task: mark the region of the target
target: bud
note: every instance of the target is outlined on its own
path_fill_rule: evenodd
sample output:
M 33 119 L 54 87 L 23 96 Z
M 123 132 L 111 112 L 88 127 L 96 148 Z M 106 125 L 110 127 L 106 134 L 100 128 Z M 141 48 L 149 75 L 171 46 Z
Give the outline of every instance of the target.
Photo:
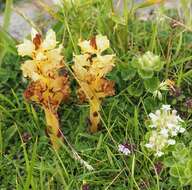
M 143 55 L 138 58 L 138 59 L 133 62 L 133 66 L 138 69 L 138 72 L 142 78 L 152 78 L 152 77 L 154 73 L 154 71 L 160 71 L 162 68 L 164 64 L 161 60 L 159 56 L 152 53 L 152 52 L 149 51 L 147 52 Z

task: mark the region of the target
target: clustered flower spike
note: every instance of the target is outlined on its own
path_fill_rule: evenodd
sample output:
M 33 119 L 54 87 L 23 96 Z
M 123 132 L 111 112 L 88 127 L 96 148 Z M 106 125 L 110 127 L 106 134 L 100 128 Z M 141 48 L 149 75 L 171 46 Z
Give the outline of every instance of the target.
M 32 29 L 31 34 L 31 40 L 25 39 L 23 43 L 17 46 L 18 50 L 18 54 L 22 56 L 27 56 L 30 58 L 24 62 L 21 67 L 22 72 L 24 77 L 28 77 L 31 81 L 31 82 L 24 93 L 24 97 L 28 100 L 33 101 L 41 105 L 44 109 L 46 118 L 47 126 L 47 132 L 50 137 L 53 147 L 57 149 L 59 147 L 58 140 L 62 138 L 59 127 L 59 123 L 58 119 L 57 110 L 61 102 L 65 100 L 69 97 L 70 91 L 68 76 L 66 75 L 60 75 L 60 70 L 64 68 L 64 62 L 62 54 L 61 56 L 62 45 L 57 46 L 56 36 L 54 31 L 51 28 L 47 33 L 45 38 L 43 41 L 41 34 L 34 29 Z
M 163 105 L 161 109 L 156 111 L 155 113 L 150 113 L 149 116 L 151 121 L 151 125 L 148 126 L 153 130 L 150 132 L 149 141 L 145 146 L 149 149 L 151 149 L 154 153 L 155 151 L 155 156 L 159 157 L 163 155 L 164 153 L 164 149 L 170 145 L 174 145 L 176 142 L 174 138 L 176 136 L 180 133 L 181 133 L 185 132 L 185 128 L 182 127 L 183 120 L 181 119 L 179 115 L 177 115 L 177 111 L 175 110 L 171 110 L 171 109 L 170 105 Z
M 101 103 L 103 98 L 107 96 L 112 96 L 115 94 L 114 87 L 114 82 L 110 81 L 105 78 L 106 74 L 112 70 L 115 65 L 114 60 L 115 54 L 109 55 L 102 55 L 103 51 L 109 48 L 109 41 L 106 36 L 98 35 L 89 40 L 82 41 L 78 42 L 81 49 L 81 55 L 74 55 L 74 64 L 72 68 L 80 86 L 78 90 L 78 94 L 81 101 L 88 101 L 90 105 L 90 114 L 91 132 L 96 132 L 100 123 L 100 116 L 99 112 Z

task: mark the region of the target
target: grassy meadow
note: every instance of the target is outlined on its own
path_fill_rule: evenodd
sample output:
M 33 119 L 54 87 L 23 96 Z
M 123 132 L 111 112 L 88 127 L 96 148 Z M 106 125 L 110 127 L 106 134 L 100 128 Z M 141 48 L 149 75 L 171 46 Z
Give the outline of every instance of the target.
M 26 101 L 23 94 L 30 80 L 22 76 L 21 65 L 28 58 L 19 56 L 16 45 L 23 43 L 15 39 L 8 32 L 10 15 L 12 10 L 10 5 L 13 1 L 8 1 L 4 14 L 4 24 L 0 28 L 0 190 L 22 190 L 81 190 L 188 190 L 192 189 L 192 59 L 192 17 L 189 5 L 190 1 L 181 1 L 180 10 L 174 9 L 167 10 L 162 2 L 152 13 L 147 20 L 141 20 L 136 13 L 145 9 L 152 3 L 135 4 L 130 0 L 121 0 L 124 6 L 121 10 L 110 0 L 84 0 L 64 1 L 63 5 L 49 6 L 41 1 L 39 3 L 43 11 L 51 17 L 54 21 L 50 27 L 56 32 L 57 41 L 63 44 L 62 54 L 65 61 L 65 67 L 69 77 L 71 91 L 69 99 L 59 106 L 58 113 L 61 130 L 64 136 L 64 141 L 58 151 L 52 148 L 49 138 L 45 135 L 46 123 L 44 113 L 42 108 L 34 102 Z M 74 63 L 72 55 L 81 53 L 78 43 L 79 39 L 87 40 L 98 34 L 106 35 L 110 42 L 110 48 L 106 50 L 106 54 L 115 54 L 115 67 L 105 77 L 115 82 L 115 95 L 103 99 L 101 111 L 101 124 L 98 132 L 93 134 L 89 130 L 89 103 L 81 103 L 77 97 L 76 91 L 78 84 L 74 77 L 72 67 Z M 162 105 L 171 105 L 171 108 L 175 109 L 184 121 L 185 132 L 174 137 L 176 144 L 166 148 L 163 156 L 157 157 L 145 147 L 148 137 L 150 114 L 161 108 Z M 142 72 L 136 63 L 147 51 L 159 56 L 162 67 L 154 71 L 152 77 Z M 117 147 L 121 144 L 126 144 L 130 151 L 128 155 L 123 154 Z M 166 90 L 161 90 L 159 84 L 168 80 L 172 82 Z M 30 22 L 45 35 L 48 28 L 38 28 L 38 23 Z M 157 97 L 155 92 L 160 92 Z

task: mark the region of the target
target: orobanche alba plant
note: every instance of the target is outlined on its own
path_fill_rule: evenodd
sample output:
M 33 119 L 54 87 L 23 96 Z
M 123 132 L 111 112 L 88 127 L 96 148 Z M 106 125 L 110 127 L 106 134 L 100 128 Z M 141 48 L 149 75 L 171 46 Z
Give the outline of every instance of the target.
M 44 110 L 47 124 L 47 132 L 50 137 L 52 145 L 55 149 L 59 148 L 59 144 L 58 139 L 63 140 L 59 127 L 59 122 L 57 112 L 59 106 L 61 102 L 65 100 L 69 97 L 70 91 L 68 76 L 66 74 L 62 75 L 59 71 L 64 68 L 64 62 L 62 54 L 61 56 L 62 45 L 57 46 L 56 36 L 55 32 L 51 29 L 47 32 L 45 39 L 43 41 L 41 34 L 34 29 L 32 29 L 31 34 L 31 41 L 26 39 L 25 39 L 23 43 L 17 46 L 18 50 L 18 54 L 22 56 L 28 56 L 28 59 L 22 64 L 21 68 L 24 77 L 28 77 L 31 82 L 24 93 L 24 97 L 28 100 L 35 102 L 42 106 Z
M 88 101 L 90 105 L 90 122 L 91 126 L 90 131 L 93 132 L 97 132 L 100 121 L 100 113 L 99 113 L 102 101 L 102 99 L 108 96 L 113 96 L 115 93 L 114 86 L 114 82 L 106 79 L 105 75 L 111 71 L 115 65 L 114 62 L 115 54 L 109 55 L 104 55 L 102 54 L 105 50 L 109 48 L 109 41 L 106 36 L 98 35 L 97 36 L 90 39 L 91 40 L 80 41 L 79 44 L 81 51 L 81 55 L 74 55 L 74 64 L 72 67 L 76 78 L 79 84 L 78 95 L 81 101 Z

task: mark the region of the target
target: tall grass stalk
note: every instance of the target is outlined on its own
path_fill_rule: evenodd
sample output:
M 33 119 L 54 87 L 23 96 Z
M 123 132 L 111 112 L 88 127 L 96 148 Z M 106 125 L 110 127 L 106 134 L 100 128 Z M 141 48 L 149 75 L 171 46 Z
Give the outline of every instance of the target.
M 6 0 L 6 4 L 4 14 L 3 27 L 4 31 L 8 31 L 9 26 L 10 22 L 12 6 L 13 0 Z M 2 60 L 6 53 L 6 50 L 2 47 L 1 47 L 2 45 L 1 44 L 3 44 L 3 35 L 2 37 L 0 33 L 0 65 L 1 67 L 1 64 Z
M 9 27 L 10 21 L 12 10 L 12 8 L 13 0 L 6 0 L 6 3 L 4 15 L 3 26 L 4 30 L 6 30 L 7 31 Z

